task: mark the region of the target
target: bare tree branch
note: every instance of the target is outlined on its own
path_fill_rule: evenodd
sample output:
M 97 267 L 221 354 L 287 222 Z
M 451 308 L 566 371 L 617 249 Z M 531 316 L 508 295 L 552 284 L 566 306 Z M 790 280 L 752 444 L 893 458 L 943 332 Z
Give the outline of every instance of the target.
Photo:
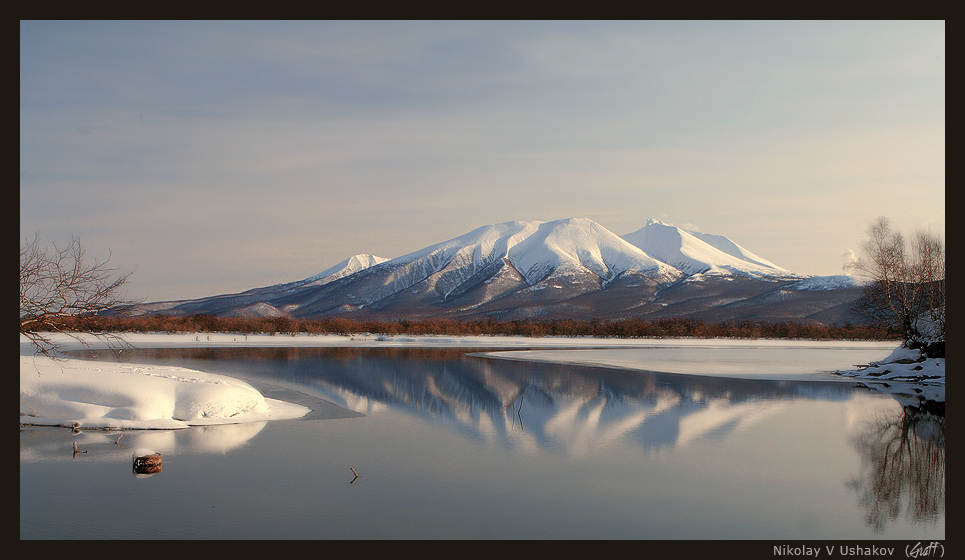
M 48 355 L 58 347 L 48 333 L 65 333 L 77 340 L 83 339 L 68 328 L 65 320 L 107 312 L 119 312 L 136 302 L 126 299 L 122 291 L 132 272 L 123 272 L 109 264 L 110 256 L 104 261 L 89 260 L 79 239 L 73 236 L 65 247 L 43 247 L 37 233 L 32 241 L 24 239 L 20 249 L 20 332 L 32 342 L 40 353 Z M 115 336 L 97 333 L 99 337 L 120 340 Z

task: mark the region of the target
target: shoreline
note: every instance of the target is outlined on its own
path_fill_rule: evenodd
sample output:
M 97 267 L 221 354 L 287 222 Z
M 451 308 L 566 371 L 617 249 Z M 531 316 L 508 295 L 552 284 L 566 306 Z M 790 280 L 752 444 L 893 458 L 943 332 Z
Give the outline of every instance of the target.
M 153 348 L 182 347 L 187 348 L 250 347 L 439 347 L 536 348 L 559 349 L 566 348 L 622 348 L 692 346 L 787 346 L 818 345 L 823 347 L 839 345 L 863 345 L 868 347 L 893 349 L 901 344 L 899 340 L 805 339 L 762 338 L 611 338 L 556 336 L 534 337 L 509 335 L 379 335 L 364 333 L 343 335 L 298 333 L 294 335 L 286 334 L 192 333 L 104 333 L 136 348 Z M 105 350 L 112 346 L 94 334 L 80 333 L 76 340 L 72 335 L 56 334 L 51 337 L 66 351 L 83 350 Z M 21 335 L 21 356 L 34 346 Z
M 112 334 L 108 341 L 93 335 L 73 336 L 60 334 L 53 336 L 60 353 L 81 350 L 114 350 L 178 348 L 443 348 L 465 350 L 467 354 L 487 358 L 590 366 L 673 374 L 810 382 L 866 382 L 877 386 L 876 380 L 838 374 L 842 364 L 826 364 L 822 370 L 799 352 L 797 361 L 782 358 L 788 349 L 831 348 L 864 352 L 871 360 L 894 354 L 898 341 L 857 341 L 789 339 L 704 339 L 700 338 L 608 339 L 588 337 L 536 337 L 489 335 L 459 337 L 432 335 L 411 336 L 351 335 L 246 335 L 219 333 L 127 333 L 119 340 Z M 227 377 L 249 386 L 276 411 L 304 408 L 305 412 L 296 416 L 314 419 L 354 416 L 337 405 L 291 387 L 247 379 L 241 374 L 212 374 L 178 368 L 116 362 L 94 362 L 78 358 L 29 360 L 37 354 L 32 343 L 21 335 L 21 425 L 122 429 L 177 429 L 194 425 L 226 424 L 294 417 L 290 412 L 279 415 L 238 402 L 226 407 L 227 412 L 209 411 L 173 414 L 174 408 L 197 410 L 224 398 L 202 393 L 210 389 L 209 377 Z M 112 410 L 115 389 L 102 379 L 126 369 L 143 377 L 126 376 L 123 389 L 141 403 L 171 398 L 150 387 L 160 377 L 182 388 L 187 375 L 195 388 L 166 405 L 169 412 L 154 416 L 129 405 Z M 707 349 L 707 356 L 689 362 L 676 359 L 675 348 Z M 70 369 L 71 376 L 37 375 L 41 368 L 59 362 L 61 370 Z M 733 351 L 757 348 L 753 361 Z M 156 403 L 138 405 L 145 409 L 158 409 Z M 23 422 L 26 417 L 36 417 L 38 422 Z

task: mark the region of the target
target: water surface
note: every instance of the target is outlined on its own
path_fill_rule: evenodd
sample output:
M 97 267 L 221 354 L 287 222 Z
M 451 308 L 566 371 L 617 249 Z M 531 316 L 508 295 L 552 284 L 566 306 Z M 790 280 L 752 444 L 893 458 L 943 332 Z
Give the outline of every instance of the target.
M 707 376 L 494 359 L 476 355 L 481 349 L 230 348 L 137 350 L 127 360 L 176 365 L 242 377 L 270 396 L 301 402 L 314 409 L 306 419 L 164 431 L 92 432 L 76 434 L 61 428 L 21 429 L 20 538 L 431 539 L 944 539 L 944 422 L 908 413 L 907 403 L 849 382 Z M 140 446 L 163 453 L 163 472 L 145 477 L 132 474 L 130 451 Z M 692 351 L 680 348 L 681 361 L 699 360 Z M 73 441 L 86 453 L 72 454 Z

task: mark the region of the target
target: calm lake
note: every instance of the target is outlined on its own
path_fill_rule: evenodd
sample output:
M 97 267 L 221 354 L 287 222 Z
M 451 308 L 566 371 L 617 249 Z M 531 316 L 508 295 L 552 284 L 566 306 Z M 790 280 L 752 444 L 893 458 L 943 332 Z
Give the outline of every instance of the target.
M 20 428 L 20 538 L 25 539 L 887 539 L 936 540 L 945 538 L 945 421 L 908 413 L 907 401 L 842 380 L 817 381 L 692 375 L 491 358 L 481 348 L 299 348 L 135 349 L 125 360 L 176 365 L 243 378 L 270 397 L 306 405 L 314 410 L 303 419 L 163 431 L 89 431 L 77 434 L 63 428 Z M 884 356 L 858 350 L 797 348 L 766 355 L 780 374 L 783 363 L 839 363 L 841 368 Z M 147 476 L 132 473 L 131 451 L 142 446 L 163 453 L 163 471 Z M 680 348 L 659 360 L 701 361 L 712 371 L 716 359 L 695 348 Z M 719 367 L 739 371 L 733 360 Z M 88 452 L 73 454 L 72 443 Z

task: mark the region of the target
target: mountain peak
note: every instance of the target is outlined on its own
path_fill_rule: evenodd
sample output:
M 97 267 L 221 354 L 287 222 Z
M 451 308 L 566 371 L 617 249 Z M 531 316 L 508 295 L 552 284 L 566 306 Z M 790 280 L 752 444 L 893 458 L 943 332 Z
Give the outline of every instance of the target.
M 364 269 L 389 260 L 385 258 L 369 254 L 357 254 L 305 280 L 304 282 L 313 282 L 321 280 L 328 282 L 344 277 Z
M 678 273 L 625 241 L 598 223 L 588 218 L 569 218 L 547 222 L 539 222 L 535 230 L 512 247 L 507 256 L 511 262 L 530 284 L 535 284 L 551 274 L 567 274 L 580 271 L 589 271 L 607 282 L 624 273 L 631 272 L 646 275 L 662 281 L 673 280 Z
M 754 277 L 798 277 L 798 276 L 754 254 L 723 236 L 687 230 L 648 218 L 646 226 L 632 233 L 622 236 L 622 238 L 656 259 L 676 268 L 686 275 L 700 274 L 749 276 Z

